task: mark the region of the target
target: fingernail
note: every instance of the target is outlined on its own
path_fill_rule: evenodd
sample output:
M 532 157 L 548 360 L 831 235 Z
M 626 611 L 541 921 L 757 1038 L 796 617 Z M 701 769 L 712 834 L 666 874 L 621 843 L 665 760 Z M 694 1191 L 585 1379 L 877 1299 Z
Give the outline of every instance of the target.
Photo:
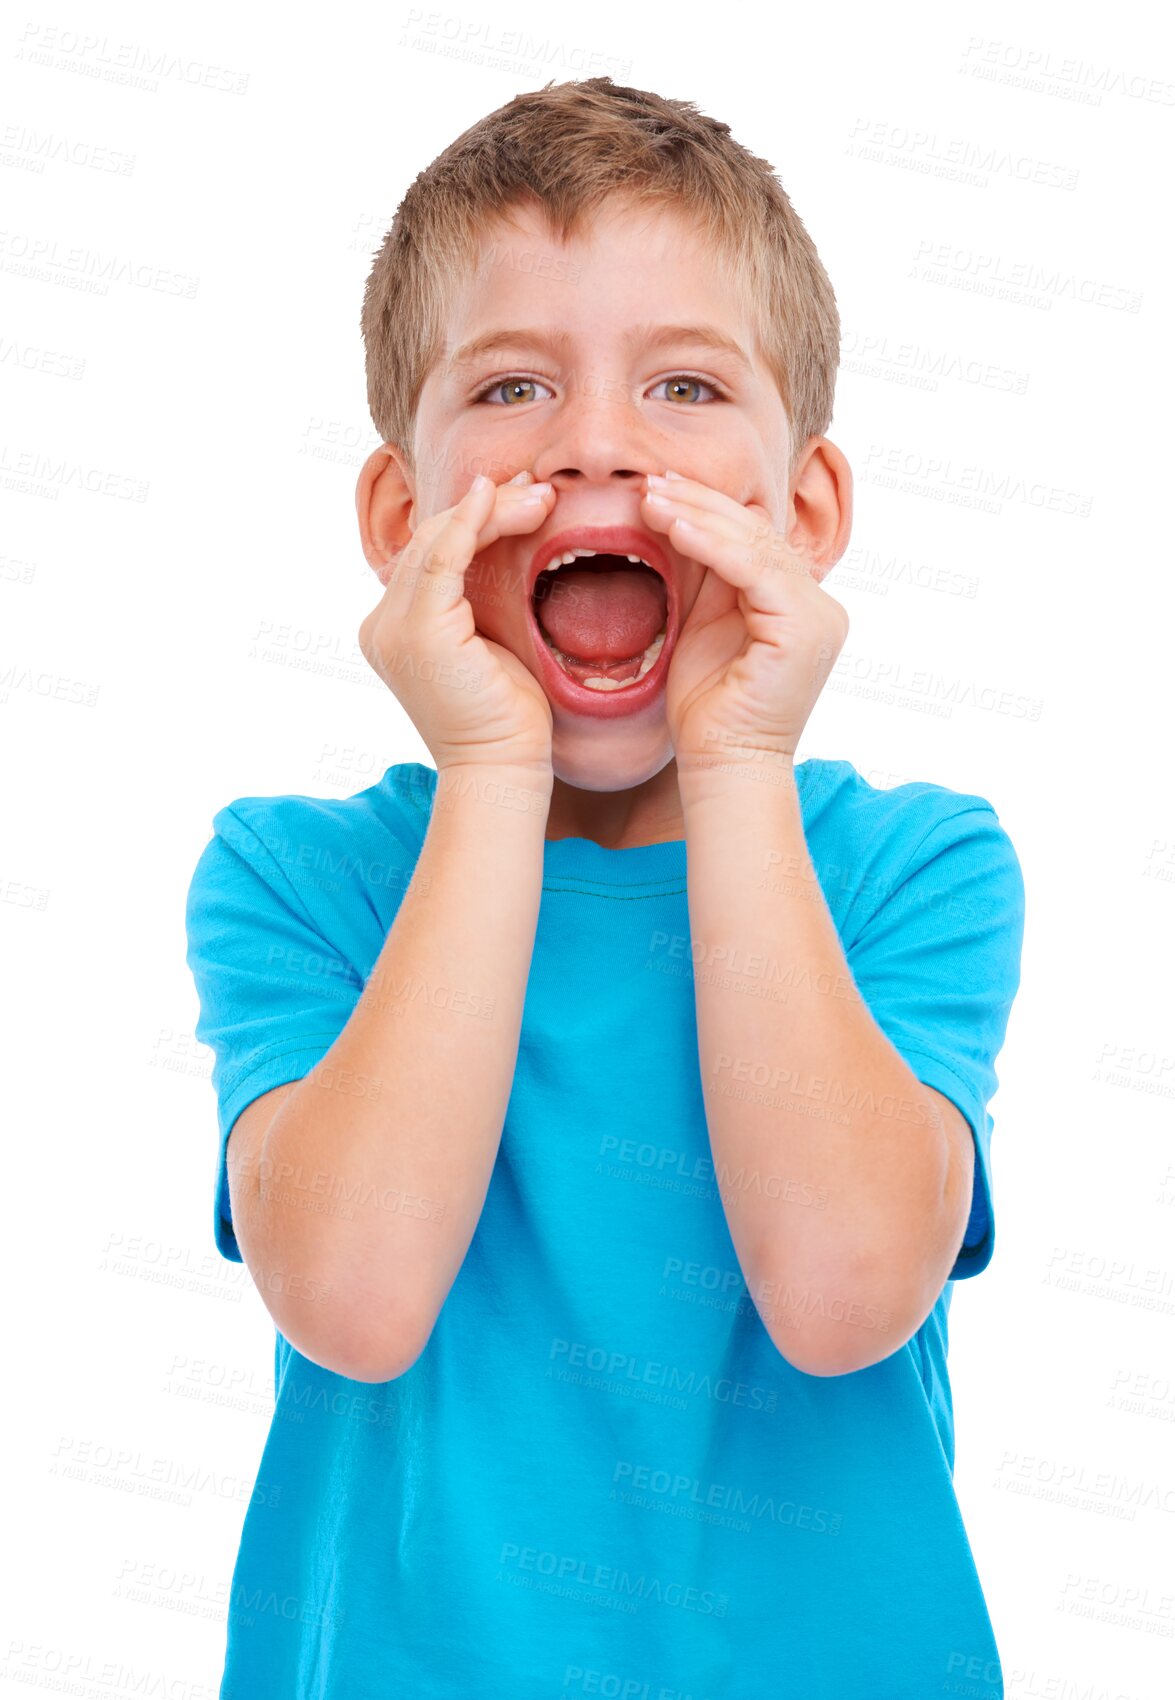
M 479 473 L 473 478 L 470 488 L 471 491 L 484 491 L 490 484 L 490 479 L 485 475 Z
M 681 479 L 683 475 L 677 473 L 666 468 L 665 478 L 670 479 Z
M 533 473 L 526 469 L 522 469 L 511 478 L 507 482 L 512 485 L 523 485 L 533 480 Z

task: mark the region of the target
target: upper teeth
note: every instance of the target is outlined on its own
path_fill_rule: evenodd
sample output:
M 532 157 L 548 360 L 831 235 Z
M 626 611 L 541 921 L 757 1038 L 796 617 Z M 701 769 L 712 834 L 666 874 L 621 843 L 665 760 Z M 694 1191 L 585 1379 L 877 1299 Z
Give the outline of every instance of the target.
M 574 548 L 567 551 L 561 556 L 552 558 L 552 561 L 548 563 L 548 570 L 556 564 L 564 565 L 573 563 L 576 558 L 594 556 L 601 552 L 592 549 L 584 548 Z M 629 562 L 649 566 L 639 555 L 630 553 L 626 557 Z

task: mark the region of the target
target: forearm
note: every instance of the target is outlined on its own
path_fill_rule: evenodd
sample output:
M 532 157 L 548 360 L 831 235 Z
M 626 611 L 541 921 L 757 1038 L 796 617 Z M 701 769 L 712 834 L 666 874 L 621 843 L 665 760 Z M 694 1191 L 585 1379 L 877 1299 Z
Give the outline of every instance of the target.
M 901 1346 L 918 1325 L 948 1175 L 949 1145 L 931 1100 L 878 1026 L 856 988 L 807 848 L 791 764 L 770 764 L 742 778 L 716 771 L 679 775 L 688 851 L 688 899 L 695 968 L 699 1061 L 716 1175 L 732 1237 L 749 1290 L 780 1352 L 798 1367 L 830 1374 L 878 1361 Z
M 311 1274 L 326 1287 L 333 1326 L 357 1356 L 374 1363 L 410 1361 L 421 1351 L 467 1252 L 486 1197 L 513 1079 L 541 891 L 544 835 L 551 787 L 533 773 L 463 769 L 439 773 L 433 813 L 414 875 L 356 1008 L 329 1053 L 280 1105 L 264 1139 L 248 1224 L 251 1262 Z M 306 1208 L 306 1196 L 277 1184 L 288 1175 L 313 1176 L 333 1208 Z

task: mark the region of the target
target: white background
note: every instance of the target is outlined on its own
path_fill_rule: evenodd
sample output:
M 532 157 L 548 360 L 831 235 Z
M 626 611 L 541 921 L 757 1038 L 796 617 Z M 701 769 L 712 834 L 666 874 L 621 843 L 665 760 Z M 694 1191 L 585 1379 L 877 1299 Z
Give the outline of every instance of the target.
M 826 586 L 849 609 L 852 630 L 799 756 L 846 757 L 879 787 L 921 778 L 990 799 L 1022 859 L 1028 902 L 1023 974 L 993 1101 L 997 1254 L 980 1279 L 958 1283 L 951 1315 L 958 1492 L 1013 1696 L 1101 1695 L 1156 1700 L 1170 1691 L 1175 1511 L 1175 1168 L 1169 1140 L 1175 1061 L 1168 982 L 1175 900 L 1175 809 L 1170 786 L 1170 534 L 1157 497 L 1170 459 L 1171 323 L 1169 212 L 1175 45 L 1121 5 L 1089 18 L 1059 6 L 719 7 L 699 23 L 609 0 L 587 6 L 493 5 L 441 12 L 342 2 L 308 16 L 214 3 L 179 14 L 130 4 L 15 11 L 2 29 L 0 689 L 7 813 L 0 854 L 6 1022 L 7 1526 L 0 1685 L 57 1687 L 72 1660 L 79 1694 L 129 1693 L 134 1675 L 163 1674 L 187 1700 L 217 1692 L 226 1589 L 271 1404 L 273 1327 L 242 1266 L 220 1260 L 211 1240 L 216 1116 L 182 926 L 186 886 L 217 809 L 237 795 L 351 795 L 398 761 L 430 759 L 414 729 L 358 653 L 356 634 L 379 589 L 358 548 L 355 474 L 377 438 L 367 413 L 359 309 L 369 262 L 410 180 L 476 118 L 544 81 L 600 74 L 699 104 L 775 165 L 834 282 L 845 332 L 832 435 L 856 473 L 854 540 Z M 196 1472 L 204 1486 L 158 1500 L 143 1485 Z

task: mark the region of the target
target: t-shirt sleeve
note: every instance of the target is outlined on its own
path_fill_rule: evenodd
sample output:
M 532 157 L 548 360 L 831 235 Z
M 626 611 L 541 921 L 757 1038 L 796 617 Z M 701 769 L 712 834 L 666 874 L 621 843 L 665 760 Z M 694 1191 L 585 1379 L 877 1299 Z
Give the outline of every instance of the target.
M 994 1063 L 1003 1046 L 1011 1007 L 1019 985 L 1024 919 L 1024 885 L 1016 852 L 992 808 L 981 800 L 939 819 L 924 833 L 846 956 L 851 973 L 875 1020 L 918 1079 L 954 1102 L 971 1128 L 976 1152 L 970 1211 L 963 1241 L 948 1279 L 971 1277 L 986 1269 L 995 1247 L 990 1155 L 993 1120 L 986 1107 L 999 1086 Z
M 345 1027 L 364 986 L 354 968 L 323 935 L 280 861 L 230 804 L 213 818 L 214 835 L 199 857 L 186 899 L 187 960 L 200 999 L 195 1038 L 214 1050 L 212 1081 L 217 1100 L 219 1129 L 214 1222 L 215 1244 L 225 1258 L 243 1262 L 232 1223 L 226 1156 L 228 1136 L 241 1111 L 264 1092 L 304 1077 L 326 1054 Z

